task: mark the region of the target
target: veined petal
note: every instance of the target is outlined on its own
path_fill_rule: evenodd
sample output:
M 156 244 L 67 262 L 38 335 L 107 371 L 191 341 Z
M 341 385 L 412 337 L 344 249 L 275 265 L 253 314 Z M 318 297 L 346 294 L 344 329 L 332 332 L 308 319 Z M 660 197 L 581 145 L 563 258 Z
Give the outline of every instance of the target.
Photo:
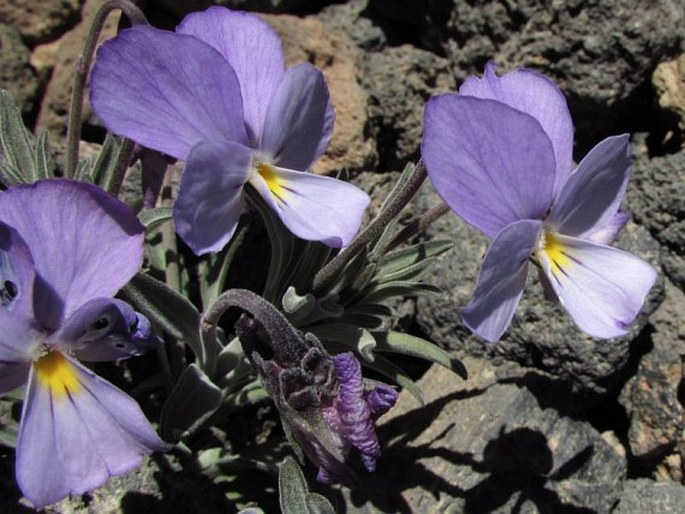
M 244 212 L 243 185 L 247 180 L 252 162 L 253 151 L 242 145 L 226 141 L 207 141 L 198 144 L 192 149 L 181 178 L 178 197 L 174 206 L 173 215 L 176 231 L 197 255 L 220 251 L 228 242 L 236 229 L 240 216 Z
M 33 300 L 36 320 L 47 328 L 54 331 L 64 318 L 93 297 L 111 297 L 130 280 L 142 264 L 144 229 L 134 214 L 125 204 L 93 185 L 67 180 L 45 180 L 29 185 L 15 187 L 0 193 L 0 221 L 12 226 L 21 236 L 31 251 L 36 272 Z
M 140 465 L 144 455 L 166 447 L 152 428 L 135 401 L 127 395 L 74 361 L 58 352 L 53 352 L 38 360 L 32 368 L 18 435 L 16 461 L 16 479 L 23 493 L 38 508 L 56 502 L 68 493 L 81 494 L 97 487 L 110 477 L 125 473 Z
M 111 131 L 130 138 L 140 144 L 185 161 L 192 146 L 205 139 L 226 139 L 241 142 L 246 142 L 240 86 L 234 71 L 225 59 L 213 48 L 194 37 L 156 29 L 149 26 L 135 26 L 124 31 L 101 46 L 91 75 L 90 98 L 93 109 Z
M 302 63 L 288 69 L 282 81 L 271 100 L 266 115 L 259 145 L 260 152 L 270 157 L 271 161 L 279 167 L 298 170 L 308 170 L 315 161 L 325 151 L 333 131 L 334 115 L 326 83 L 321 71 L 308 63 Z
M 26 243 L 16 230 L 0 221 L 0 310 L 6 310 L 14 312 L 27 319 L 33 318 L 33 291 L 35 276 L 35 269 L 32 255 Z
M 43 335 L 34 328 L 28 320 L 6 309 L 0 309 L 0 394 L 6 393 L 26 382 L 32 356 L 36 352 L 42 341 Z
M 459 89 L 459 94 L 494 100 L 504 103 L 535 118 L 541 125 L 551 142 L 554 149 L 556 168 L 554 187 L 554 196 L 556 197 L 572 170 L 573 126 L 565 97 L 556 85 L 546 77 L 528 69 L 519 69 L 499 77 L 495 73 L 495 63 L 488 63 L 483 78 L 471 77 L 467 78 Z
M 630 215 L 626 212 L 618 211 L 614 215 L 607 223 L 593 230 L 584 233 L 584 239 L 600 244 L 607 245 L 611 245 L 618 235 L 620 231 L 630 219 Z
M 539 122 L 529 115 L 496 101 L 452 94 L 446 94 L 430 98 L 425 110 L 424 134 L 421 149 L 428 173 L 437 191 L 453 211 L 487 235 L 493 237 L 511 223 L 525 219 L 541 219 L 546 213 L 552 201 L 555 163 L 552 145 Z
M 256 143 L 262 131 L 262 127 L 269 103 L 283 77 L 285 70 L 285 63 L 280 39 L 274 30 L 265 22 L 252 13 L 233 11 L 223 7 L 213 6 L 202 12 L 187 15 L 177 29 L 178 33 L 192 35 L 216 49 L 233 68 L 238 78 L 243 101 L 244 115 L 251 142 Z
M 110 298 L 95 298 L 83 305 L 67 319 L 58 331 L 48 337 L 45 343 L 51 346 L 61 348 L 72 353 L 78 360 L 91 361 L 110 361 L 140 355 L 162 344 L 162 340 L 152 334 L 149 321 L 125 302 Z
M 624 197 L 631 172 L 631 157 L 629 139 L 627 134 L 606 138 L 591 150 L 571 175 L 559 195 L 546 221 L 547 225 L 556 231 L 568 235 L 585 239 L 589 233 L 600 230 L 616 221 L 615 216 Z
M 485 256 L 479 274 L 471 303 L 461 310 L 462 318 L 466 326 L 477 335 L 490 342 L 498 341 L 509 325 L 522 295 L 528 271 L 528 261 L 537 243 L 543 223 L 536 220 L 524 220 L 510 224 L 494 238 Z
M 657 274 L 653 267 L 637 257 L 617 249 L 546 231 L 536 255 L 561 303 L 581 330 L 594 337 L 607 338 L 623 335 L 642 307 L 645 298 L 655 281 Z
M 370 201 L 368 195 L 354 185 L 335 179 L 303 172 L 288 170 L 263 163 L 257 166 L 257 172 L 250 181 L 276 212 L 287 228 L 297 236 L 306 240 L 319 241 L 331 247 L 338 248 L 348 245 L 357 233 L 360 227 L 363 215 Z

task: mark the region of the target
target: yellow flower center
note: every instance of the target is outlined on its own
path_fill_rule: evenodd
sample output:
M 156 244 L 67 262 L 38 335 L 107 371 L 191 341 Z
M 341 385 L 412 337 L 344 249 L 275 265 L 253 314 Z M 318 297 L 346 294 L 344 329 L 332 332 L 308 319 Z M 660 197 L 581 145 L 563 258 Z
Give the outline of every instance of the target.
M 554 232 L 544 231 L 541 237 L 539 245 L 539 249 L 545 253 L 551 265 L 551 271 L 554 272 L 562 271 L 571 264 L 571 259 L 567 256 L 566 248 L 558 238 Z
M 35 370 L 38 381 L 44 386 L 48 388 L 54 397 L 61 397 L 78 392 L 81 387 L 75 367 L 58 351 L 51 351 L 34 362 Z
M 270 191 L 279 199 L 283 196 L 284 190 L 282 183 L 273 165 L 260 161 L 256 161 L 255 166 L 257 173 L 262 177 Z

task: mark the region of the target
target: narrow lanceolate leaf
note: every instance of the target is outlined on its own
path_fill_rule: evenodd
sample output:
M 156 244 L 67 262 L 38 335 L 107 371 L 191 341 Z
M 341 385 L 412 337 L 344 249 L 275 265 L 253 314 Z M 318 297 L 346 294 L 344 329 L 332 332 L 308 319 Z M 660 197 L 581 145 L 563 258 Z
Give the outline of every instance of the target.
M 2 179 L 8 185 L 14 185 L 18 183 L 32 182 L 36 180 L 33 144 L 33 137 L 25 127 L 20 113 L 11 94 L 5 90 L 0 90 L 0 145 L 2 161 L 9 166 L 2 168 L 3 175 Z
M 324 496 L 314 493 L 309 492 L 307 483 L 303 474 L 299 466 L 293 457 L 287 456 L 284 460 L 279 473 L 279 503 L 283 514 L 334 514 L 335 510 Z
M 161 418 L 161 436 L 167 441 L 178 441 L 183 436 L 193 432 L 198 428 L 221 406 L 222 398 L 222 392 L 194 363 L 184 370 L 163 408 Z
M 160 208 L 146 209 L 138 213 L 138 218 L 142 225 L 148 230 L 153 228 L 166 221 L 172 220 L 172 209 L 167 207 L 158 207 Z
M 348 348 L 357 352 L 363 356 L 365 360 L 370 362 L 374 360 L 374 350 L 376 346 L 376 340 L 370 332 L 355 325 L 343 323 L 325 323 L 325 324 L 309 327 L 305 330 L 312 333 L 319 339 L 324 342 L 329 342 L 341 344 Z
M 200 315 L 196 308 L 184 297 L 165 284 L 143 273 L 138 273 L 133 278 L 122 290 L 127 299 L 142 313 L 159 326 L 172 337 L 188 345 L 203 366 L 207 355 L 201 343 L 199 328 L 200 324 Z
M 47 132 L 41 130 L 36 139 L 34 150 L 35 170 L 35 175 L 38 180 L 42 179 L 46 179 L 54 176 L 54 170 L 55 166 L 54 161 L 48 147 Z
M 103 182 L 105 178 L 112 176 L 113 171 L 117 164 L 117 158 L 121 149 L 121 140 L 112 134 L 108 133 L 104 141 L 97 159 L 92 170 L 92 181 L 102 187 L 105 185 Z
M 467 379 L 467 370 L 461 362 L 447 352 L 430 342 L 418 337 L 403 333 L 391 331 L 373 333 L 377 343 L 376 350 L 381 352 L 396 353 L 420 358 L 443 366 L 451 370 L 462 378 Z
M 414 398 L 422 405 L 426 404 L 425 403 L 422 392 L 413 380 L 399 367 L 390 361 L 376 353 L 374 361 L 365 363 L 365 366 L 378 372 L 411 393 Z
M 383 256 L 379 263 L 375 274 L 380 277 L 385 277 L 409 268 L 416 264 L 437 256 L 445 252 L 454 246 L 453 242 L 449 241 L 438 241 L 440 240 L 421 243 L 397 250 Z
M 379 303 L 386 299 L 394 297 L 411 296 L 416 296 L 420 294 L 440 294 L 440 289 L 433 285 L 420 282 L 396 281 L 398 282 L 389 282 L 370 287 L 368 293 L 358 303 Z

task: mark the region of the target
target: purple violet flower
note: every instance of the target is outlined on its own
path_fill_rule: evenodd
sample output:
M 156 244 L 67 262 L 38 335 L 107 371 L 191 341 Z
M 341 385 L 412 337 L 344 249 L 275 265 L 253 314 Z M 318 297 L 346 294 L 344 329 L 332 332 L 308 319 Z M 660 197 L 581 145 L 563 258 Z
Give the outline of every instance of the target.
M 328 177 L 305 173 L 327 148 L 333 130 L 334 114 L 322 72 L 307 62 L 286 69 L 279 37 L 267 24 L 254 15 L 211 6 L 207 11 L 187 15 L 174 33 L 145 26 L 136 26 L 123 31 L 100 48 L 91 79 L 91 105 L 112 132 L 186 162 L 173 214 L 177 232 L 196 254 L 220 251 L 229 241 L 246 206 L 243 189 L 249 182 L 276 212 L 288 229 L 300 238 L 322 242 L 333 247 L 347 246 L 357 232 L 369 200 L 368 196 L 353 185 Z
M 429 175 L 437 191 L 454 212 L 493 240 L 481 266 L 472 302 L 462 310 L 463 321 L 476 334 L 491 342 L 497 341 L 509 325 L 524 288 L 530 259 L 541 268 L 543 284 L 551 295 L 559 300 L 579 328 L 594 337 L 609 338 L 625 334 L 628 326 L 635 318 L 656 278 L 656 270 L 635 256 L 609 246 L 629 217 L 619 210 L 631 172 L 630 147 L 628 134 L 609 137 L 595 146 L 572 172 L 573 125 L 564 96 L 550 79 L 524 68 L 497 78 L 494 64 L 488 64 L 483 79 L 468 77 L 457 94 L 446 94 L 431 98 L 426 106 L 422 152 Z
M 100 378 L 76 360 L 98 361 L 120 359 L 141 353 L 161 342 L 150 334 L 149 322 L 124 302 L 111 298 L 135 274 L 142 264 L 144 230 L 134 215 L 124 204 L 92 185 L 64 180 L 51 180 L 0 191 L 0 394 L 9 392 L 23 383 L 27 384 L 16 448 L 16 479 L 24 495 L 38 508 L 57 501 L 69 493 L 80 494 L 97 487 L 112 476 L 128 472 L 139 465 L 144 455 L 165 447 L 134 400 L 113 385 Z

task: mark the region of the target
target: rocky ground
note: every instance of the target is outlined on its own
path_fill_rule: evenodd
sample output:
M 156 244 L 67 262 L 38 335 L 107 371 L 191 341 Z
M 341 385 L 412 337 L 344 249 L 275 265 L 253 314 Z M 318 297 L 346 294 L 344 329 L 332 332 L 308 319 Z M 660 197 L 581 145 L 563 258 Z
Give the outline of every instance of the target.
M 551 76 L 566 94 L 575 124 L 577 161 L 603 137 L 627 131 L 633 135 L 634 169 L 626 204 L 633 217 L 616 244 L 646 259 L 660 270 L 660 277 L 629 337 L 599 342 L 580 333 L 558 307 L 544 302 L 538 285 L 530 283 L 508 335 L 496 346 L 487 346 L 461 328 L 457 309 L 469 300 L 486 240 L 451 213 L 431 226 L 426 237 L 454 240 L 456 249 L 441 257 L 429 281 L 442 288 L 443 295 L 421 299 L 408 307 L 412 329 L 463 358 L 470 375 L 465 383 L 441 370 L 430 368 L 420 381 L 427 403 L 422 408 L 407 394 L 383 422 L 380 432 L 385 449 L 378 471 L 354 491 L 338 493 L 340 512 L 682 513 L 685 508 L 685 416 L 685 3 L 681 0 L 607 0 L 603 2 L 542 0 L 354 0 L 246 0 L 210 1 L 150 0 L 141 3 L 153 24 L 172 28 L 185 13 L 214 3 L 261 12 L 282 37 L 290 63 L 307 60 L 324 69 L 338 117 L 330 150 L 315 171 L 323 173 L 345 168 L 369 191 L 383 191 L 382 185 L 408 161 L 418 159 L 424 103 L 432 94 L 454 90 L 468 74 L 480 73 L 488 60 L 496 61 L 501 72 L 525 65 Z M 0 86 L 13 92 L 30 127 L 47 131 L 58 154 L 63 147 L 71 75 L 91 17 L 103 0 L 0 0 Z M 193 486 L 170 501 L 162 472 L 149 466 L 82 501 L 61 502 L 53 512 L 228 512 L 223 502 L 208 492 L 200 505 Z M 104 131 L 86 106 L 83 138 L 97 144 Z M 417 213 L 440 202 L 427 184 L 411 208 Z M 2 512 L 29 512 L 12 498 L 0 506 Z M 6 476 L 11 470 L 11 452 L 2 452 L 0 466 Z M 114 35 L 117 23 L 112 16 L 102 38 Z M 11 476 L 3 477 L 3 487 L 13 488 Z

